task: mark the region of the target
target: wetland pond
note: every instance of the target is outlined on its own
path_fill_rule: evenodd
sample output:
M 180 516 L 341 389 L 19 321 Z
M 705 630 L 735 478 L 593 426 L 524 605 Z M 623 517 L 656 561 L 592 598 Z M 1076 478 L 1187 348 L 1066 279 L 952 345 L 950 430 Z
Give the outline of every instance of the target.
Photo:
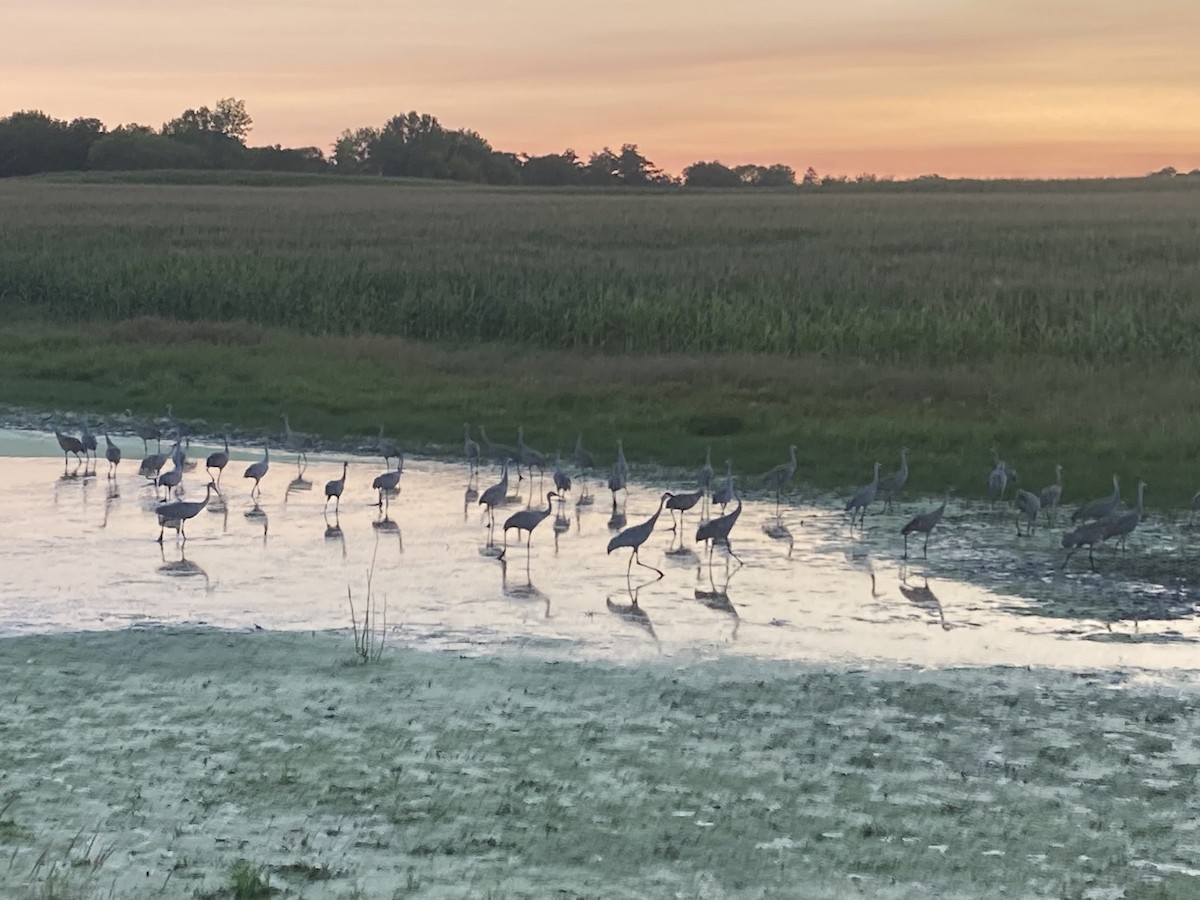
M 596 478 L 593 505 L 577 505 L 578 479 L 561 512 L 536 528 L 528 553 L 514 531 L 505 562 L 496 559 L 477 493 L 499 480 L 499 470 L 485 466 L 473 481 L 461 463 L 411 457 L 385 517 L 370 483 L 385 467 L 379 459 L 351 455 L 340 512 L 323 513 L 325 482 L 340 476 L 342 455 L 312 454 L 301 478 L 292 452 L 275 451 L 257 503 L 242 472 L 262 451 L 237 447 L 222 480 L 222 495 L 188 524 L 186 544 L 169 528 L 160 548 L 154 485 L 136 474 L 143 447 L 137 438 L 117 437 L 126 458 L 111 481 L 102 455 L 91 475 L 72 458 L 65 465 L 52 434 L 0 431 L 0 541 L 6 552 L 0 579 L 0 636 L 194 624 L 230 629 L 320 630 L 349 628 L 348 588 L 361 615 L 370 570 L 376 602 L 385 602 L 390 644 L 475 653 L 517 651 L 552 657 L 621 661 L 663 657 L 685 660 L 731 655 L 838 665 L 1023 665 L 1071 668 L 1194 669 L 1199 635 L 1192 597 L 1196 537 L 1186 526 L 1150 514 L 1122 554 L 1110 545 L 1096 551 L 1096 573 L 1082 551 L 1062 571 L 1061 524 L 1018 538 L 1011 508 L 951 501 L 946 518 L 930 540 L 929 557 L 903 560 L 899 528 L 913 513 L 938 505 L 927 498 L 904 497 L 893 514 L 870 510 L 864 530 L 850 528 L 836 497 L 797 490 L 777 522 L 771 498 L 748 499 L 730 539 L 741 565 L 718 546 L 710 564 L 703 545 L 693 544 L 699 508 L 687 514 L 679 539 L 665 510 L 640 557 L 666 576 L 635 566 L 626 578 L 628 550 L 604 553 L 613 529 L 611 495 Z M 632 482 L 622 506 L 629 525 L 652 516 L 662 491 L 691 488 L 665 480 Z M 510 499 L 496 511 L 497 525 L 513 512 L 541 502 L 554 483 L 511 481 Z M 204 457 L 215 448 L 193 443 L 188 454 L 199 466 L 184 478 L 185 499 L 203 499 Z

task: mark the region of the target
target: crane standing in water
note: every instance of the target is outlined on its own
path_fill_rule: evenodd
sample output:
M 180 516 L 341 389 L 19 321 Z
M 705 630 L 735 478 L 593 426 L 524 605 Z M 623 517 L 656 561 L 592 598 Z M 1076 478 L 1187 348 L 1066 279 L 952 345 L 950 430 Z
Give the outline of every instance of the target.
M 348 461 L 343 461 L 343 470 L 341 478 L 327 482 L 325 486 L 325 505 L 324 509 L 327 511 L 328 499 L 335 498 L 335 515 L 340 509 L 340 498 L 344 490 L 348 465 Z
M 257 495 L 261 495 L 260 483 L 262 479 L 268 472 L 270 463 L 269 456 L 269 442 L 264 445 L 264 456 L 262 460 L 253 463 L 247 467 L 244 473 L 244 478 L 250 478 L 254 480 L 254 485 L 251 492 L 252 499 Z
M 506 520 L 503 527 L 504 537 L 504 546 L 500 554 L 499 558 L 503 560 L 507 550 L 507 534 L 510 529 L 517 529 L 519 541 L 521 531 L 527 532 L 527 552 L 531 543 L 532 531 L 552 513 L 554 499 L 561 499 L 555 492 L 548 492 L 546 496 L 548 506 L 544 509 L 526 509 L 515 513 Z
M 204 500 L 199 502 L 191 501 L 176 501 L 159 505 L 155 510 L 160 524 L 160 534 L 156 542 L 162 544 L 165 527 L 169 524 L 177 524 L 178 532 L 186 543 L 185 525 L 187 520 L 194 517 L 207 506 L 212 491 L 216 490 L 216 484 L 210 481 L 207 486 Z
M 669 492 L 664 492 L 661 497 L 659 506 L 656 512 L 646 521 L 634 526 L 630 526 L 613 537 L 607 545 L 607 553 L 611 554 L 615 549 L 626 547 L 631 548 L 632 552 L 627 569 L 627 578 L 631 572 L 632 564 L 636 561 L 639 566 L 655 571 L 660 579 L 664 577 L 664 573 L 655 567 L 640 562 L 639 549 L 650 536 L 665 504 L 673 495 Z
M 904 559 L 908 559 L 908 536 L 912 533 L 919 533 L 925 535 L 923 551 L 923 557 L 927 558 L 928 541 L 931 533 L 942 520 L 952 489 L 948 489 L 942 504 L 936 509 L 917 515 L 902 527 L 900 532 L 904 537 Z
M 106 431 L 104 435 L 106 443 L 106 459 L 110 465 L 109 478 L 115 478 L 117 469 L 122 457 L 121 449 L 111 441 L 111 439 Z
M 775 467 L 762 476 L 762 485 L 768 490 L 773 489 L 776 494 L 776 517 L 779 519 L 782 490 L 790 483 L 794 476 L 797 468 L 796 445 L 791 445 L 789 449 L 790 460 Z
M 728 553 L 740 563 L 743 562 L 732 549 L 729 536 L 742 511 L 742 503 L 740 495 L 734 493 L 738 504 L 733 511 L 703 523 L 698 527 L 695 540 L 708 542 L 709 559 L 711 560 L 713 549 L 717 543 L 721 542 L 725 543 Z
M 218 473 L 216 480 L 219 489 L 220 482 L 223 472 L 229 461 L 229 448 L 228 437 L 224 436 L 224 451 L 216 451 L 209 455 L 206 460 L 206 472 L 212 480 L 212 470 L 216 469 Z

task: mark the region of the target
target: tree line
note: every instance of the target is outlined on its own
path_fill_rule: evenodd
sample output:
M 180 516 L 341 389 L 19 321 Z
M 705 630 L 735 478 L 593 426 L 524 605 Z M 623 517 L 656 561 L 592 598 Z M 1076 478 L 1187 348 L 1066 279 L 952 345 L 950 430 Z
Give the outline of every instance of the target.
M 188 109 L 159 128 L 133 123 L 109 129 L 97 118 L 56 119 L 41 111 L 19 111 L 0 119 L 0 177 L 75 170 L 223 169 L 413 177 L 503 185 L 652 187 L 680 185 L 701 188 L 861 187 L 879 190 L 893 181 L 867 172 L 856 176 L 820 174 L 810 167 L 799 176 L 788 164 L 729 166 L 717 160 L 696 161 L 674 177 L 655 165 L 632 142 L 580 156 L 573 150 L 541 155 L 498 151 L 476 130 L 445 128 L 436 117 L 414 111 L 392 117 L 381 126 L 345 130 L 334 142 L 328 156 L 320 147 L 249 146 L 248 139 L 253 123 L 243 100 L 225 97 L 209 108 Z M 943 188 L 988 190 L 1033 182 L 944 179 L 935 174 L 895 183 L 903 189 L 939 190 Z M 1147 181 L 1200 181 L 1200 169 L 1183 174 L 1169 167 L 1147 175 Z
M 796 184 L 795 172 L 785 164 L 728 166 L 716 161 L 695 163 L 677 177 L 662 171 L 631 142 L 580 156 L 572 149 L 544 155 L 498 151 L 476 130 L 447 128 L 434 116 L 414 111 L 392 117 L 381 126 L 345 130 L 334 142 L 328 155 L 319 147 L 250 146 L 248 140 L 253 123 L 243 100 L 226 97 L 210 107 L 191 108 L 157 128 L 132 122 L 109 129 L 97 118 L 56 119 L 41 111 L 19 111 L 0 119 L 0 177 L 75 170 L 230 169 L 415 177 L 505 185 L 516 184 L 554 186 L 619 186 L 784 187 Z

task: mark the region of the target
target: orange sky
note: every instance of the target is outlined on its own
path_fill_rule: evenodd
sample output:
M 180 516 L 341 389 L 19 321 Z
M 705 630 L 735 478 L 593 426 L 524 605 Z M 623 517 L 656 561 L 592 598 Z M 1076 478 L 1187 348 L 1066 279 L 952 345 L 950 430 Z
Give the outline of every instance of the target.
M 611 0 L 603 4 L 537 0 L 461 0 L 434 4 L 397 0 L 238 0 L 104 0 L 4 0 L 0 8 L 0 113 L 35 107 L 60 118 L 95 115 L 109 125 L 134 121 L 157 126 L 185 109 L 233 96 L 245 99 L 255 122 L 250 143 L 329 146 L 339 132 L 414 109 L 437 115 L 446 126 L 475 128 L 498 149 L 539 153 L 636 143 L 650 159 L 673 173 L 697 159 L 813 166 L 821 173 L 970 176 L 1069 176 L 1143 174 L 1170 164 L 1184 171 L 1200 165 L 1200 0 L 744 0 L 719 4 L 702 0 Z

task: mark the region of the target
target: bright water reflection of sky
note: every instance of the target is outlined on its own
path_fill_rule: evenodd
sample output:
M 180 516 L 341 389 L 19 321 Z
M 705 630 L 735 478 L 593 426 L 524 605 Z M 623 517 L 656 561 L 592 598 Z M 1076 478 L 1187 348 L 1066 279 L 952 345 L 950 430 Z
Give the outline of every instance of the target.
M 650 572 L 635 568 L 632 586 L 625 579 L 627 551 L 606 555 L 611 507 L 602 486 L 592 507 L 566 506 L 567 527 L 558 534 L 549 519 L 534 534 L 530 556 L 514 547 L 507 569 L 488 554 L 479 506 L 465 497 L 465 466 L 412 458 L 383 527 L 370 484 L 383 462 L 352 457 L 340 517 L 323 517 L 323 484 L 341 474 L 341 457 L 315 457 L 299 483 L 291 455 L 273 454 L 260 505 L 252 504 L 242 472 L 258 450 L 239 450 L 223 479 L 226 502 L 191 521 L 185 550 L 169 533 L 160 552 L 152 488 L 134 473 L 143 448 L 139 439 L 117 438 L 127 457 L 114 484 L 107 483 L 103 456 L 94 477 L 63 463 L 52 435 L 0 431 L 0 544 L 6 551 L 0 574 L 0 635 L 189 622 L 232 628 L 321 629 L 348 627 L 347 587 L 361 607 L 368 569 L 375 559 L 374 591 L 386 600 L 395 643 L 486 652 L 512 650 L 620 660 L 673 656 L 681 659 L 735 654 L 836 664 L 1025 665 L 1100 668 L 1188 669 L 1196 666 L 1197 623 L 1191 614 L 1171 621 L 1114 622 L 1052 613 L 1102 590 L 1107 578 L 1086 573 L 1085 560 L 1068 575 L 1057 574 L 1056 531 L 1016 542 L 1008 513 L 990 522 L 982 508 L 955 512 L 931 543 L 931 561 L 900 569 L 898 524 L 927 501 L 909 497 L 900 515 L 868 516 L 865 536 L 849 532 L 840 514 L 807 506 L 788 508 L 784 518 L 792 540 L 771 539 L 762 528 L 773 519 L 773 503 L 749 502 L 732 536 L 745 565 L 737 569 L 719 550 L 711 573 L 691 541 L 698 517 L 689 514 L 682 554 L 665 513 L 642 556 L 666 575 L 635 590 Z M 976 562 L 1018 569 L 1018 554 L 1035 559 L 1034 596 L 1000 596 L 963 578 Z M 663 485 L 634 485 L 626 505 L 630 524 L 652 514 Z M 202 498 L 202 476 L 184 476 L 189 498 Z M 526 505 L 523 498 L 498 512 L 501 519 Z M 486 470 L 479 481 L 486 488 L 498 475 Z M 196 446 L 191 453 L 201 461 L 212 448 Z

